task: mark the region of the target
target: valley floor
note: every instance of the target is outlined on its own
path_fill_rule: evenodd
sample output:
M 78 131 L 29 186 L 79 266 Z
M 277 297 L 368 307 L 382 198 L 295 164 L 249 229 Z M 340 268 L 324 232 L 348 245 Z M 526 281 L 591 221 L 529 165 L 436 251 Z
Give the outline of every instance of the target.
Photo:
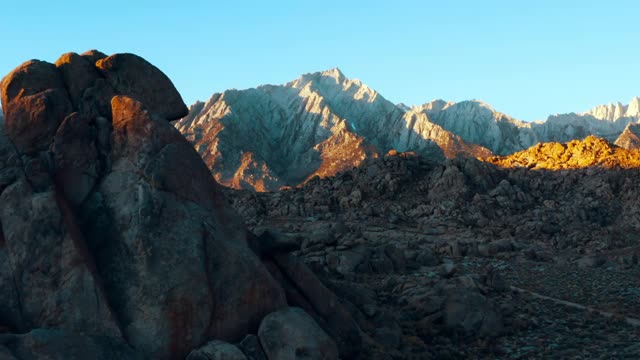
M 369 352 L 362 354 L 361 359 L 464 359 L 468 358 L 509 359 L 563 358 L 572 359 L 637 359 L 640 354 L 640 269 L 633 256 L 640 248 L 632 248 L 600 254 L 597 258 L 586 257 L 578 251 L 557 251 L 541 248 L 535 251 L 523 244 L 513 244 L 500 240 L 489 242 L 489 253 L 462 253 L 456 239 L 466 236 L 462 233 L 448 232 L 424 236 L 417 228 L 391 224 L 343 223 L 312 218 L 277 218 L 264 218 L 260 225 L 278 229 L 289 236 L 298 236 L 309 246 L 295 253 L 323 275 L 327 286 L 352 304 L 361 317 L 358 322 L 369 337 Z M 389 247 L 401 250 L 409 256 L 392 256 Z M 470 298 L 468 302 L 458 303 L 447 294 Z M 337 225 L 344 231 L 333 238 L 329 235 Z M 371 249 L 370 254 L 360 257 L 354 254 L 361 249 Z M 308 244 L 312 241 L 329 241 L 320 246 Z M 386 258 L 375 252 L 383 247 Z

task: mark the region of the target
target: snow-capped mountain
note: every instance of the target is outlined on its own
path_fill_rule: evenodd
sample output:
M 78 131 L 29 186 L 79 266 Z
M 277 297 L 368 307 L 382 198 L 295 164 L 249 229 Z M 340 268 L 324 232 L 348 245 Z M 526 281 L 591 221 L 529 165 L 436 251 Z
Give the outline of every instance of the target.
M 629 105 L 603 105 L 586 112 L 553 115 L 543 122 L 528 123 L 513 118 L 478 100 L 455 102 L 436 100 L 417 106 L 410 107 L 404 104 L 394 104 L 359 80 L 347 78 L 338 68 L 325 71 L 306 74 L 284 85 L 267 85 L 245 90 L 229 90 L 212 96 L 206 103 L 198 102 L 192 105 L 188 116 L 177 122 L 176 126 L 194 145 L 211 169 L 215 178 L 224 185 L 261 191 L 274 190 L 286 185 L 293 186 L 303 183 L 314 176 L 329 176 L 361 164 L 365 159 L 382 155 L 391 150 L 412 151 L 431 157 L 454 157 L 461 154 L 483 158 L 492 155 L 507 155 L 530 147 L 541 142 L 565 142 L 593 135 L 613 141 L 620 136 L 627 125 L 640 121 L 640 98 L 633 98 Z
M 408 111 L 392 103 L 358 80 L 350 80 L 337 68 L 328 71 L 306 74 L 296 80 L 280 86 L 268 85 L 246 90 L 230 90 L 212 96 L 207 103 L 196 103 L 191 107 L 189 115 L 175 125 L 194 145 L 211 169 L 216 179 L 222 184 L 236 188 L 250 188 L 258 191 L 275 190 L 284 185 L 297 185 L 316 175 L 327 176 L 358 165 L 365 159 L 383 154 L 392 149 L 400 151 L 415 151 L 428 156 L 441 157 L 452 157 L 462 153 L 478 156 L 489 156 L 491 151 L 476 145 L 471 145 L 429 120 L 426 114 L 412 110 Z

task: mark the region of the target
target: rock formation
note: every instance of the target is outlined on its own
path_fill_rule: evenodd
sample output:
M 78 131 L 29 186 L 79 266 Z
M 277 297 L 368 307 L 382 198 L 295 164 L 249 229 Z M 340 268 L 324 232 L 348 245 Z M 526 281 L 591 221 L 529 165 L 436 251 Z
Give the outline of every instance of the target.
M 495 357 L 500 358 L 542 358 L 638 356 L 640 304 L 636 293 L 639 270 L 640 248 L 636 234 L 640 229 L 639 153 L 614 146 L 602 139 L 588 137 L 582 141 L 542 144 L 512 155 L 481 161 L 471 158 L 436 160 L 411 153 L 390 153 L 332 177 L 312 179 L 301 187 L 265 193 L 225 189 L 236 208 L 254 229 L 272 227 L 292 238 L 299 238 L 301 248 L 289 255 L 320 273 L 326 287 L 341 297 L 368 338 L 364 358 L 418 358 L 422 359 Z M 610 336 L 621 343 L 611 344 Z
M 574 140 L 565 144 L 553 142 L 549 143 L 540 143 L 526 150 L 502 157 L 491 157 L 486 160 L 502 167 L 516 168 L 521 167 L 531 169 L 559 170 L 564 169 L 576 169 L 592 167 L 619 168 L 640 168 L 640 151 L 627 149 L 616 146 L 603 139 L 591 135 L 582 140 Z
M 284 247 L 272 242 L 269 248 L 260 245 L 261 238 L 249 233 L 239 215 L 231 208 L 194 147 L 168 122 L 187 115 L 187 109 L 171 81 L 157 68 L 134 54 L 105 55 L 95 50 L 79 55 L 69 52 L 52 64 L 34 59 L 21 65 L 2 80 L 2 104 L 5 116 L 0 134 L 0 330 L 23 335 L 0 334 L 0 353 L 16 359 L 34 359 L 46 355 L 56 358 L 112 357 L 128 358 L 182 359 L 192 351 L 206 352 L 210 341 L 238 342 L 249 334 L 257 334 L 264 317 L 271 313 L 286 311 L 287 306 L 311 303 L 306 320 L 283 325 L 289 331 L 327 333 L 321 351 L 330 358 L 353 355 L 360 347 L 360 333 L 356 324 L 338 302 L 330 306 L 332 313 L 322 312 L 323 302 L 309 301 L 309 290 L 322 284 L 302 263 L 296 268 L 306 274 L 305 284 L 284 282 L 273 274 L 287 274 L 286 262 L 271 259 L 282 259 Z M 275 335 L 260 330 L 260 342 Z M 279 346 L 295 346 L 283 338 Z M 341 314 L 339 325 L 331 316 Z M 58 343 L 71 344 L 68 349 Z
M 620 136 L 616 139 L 615 144 L 616 145 L 629 150 L 640 149 L 640 124 L 636 123 L 632 123 L 627 125 L 627 126 Z

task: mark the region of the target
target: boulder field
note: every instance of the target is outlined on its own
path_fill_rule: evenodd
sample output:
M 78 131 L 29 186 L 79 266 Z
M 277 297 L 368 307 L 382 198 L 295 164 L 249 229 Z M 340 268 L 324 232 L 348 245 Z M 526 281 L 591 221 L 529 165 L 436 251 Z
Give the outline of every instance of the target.
M 355 357 L 362 345 L 361 330 L 339 298 L 325 286 L 305 264 L 286 252 L 296 247 L 284 237 L 265 230 L 256 234 L 249 232 L 239 214 L 230 206 L 205 164 L 189 142 L 169 123 L 189 113 L 179 93 L 165 74 L 144 59 L 132 54 L 107 55 L 94 50 L 82 54 L 66 53 L 53 64 L 33 59 L 19 66 L 2 80 L 1 95 L 4 118 L 0 131 L 0 359 L 185 359 L 331 359 Z

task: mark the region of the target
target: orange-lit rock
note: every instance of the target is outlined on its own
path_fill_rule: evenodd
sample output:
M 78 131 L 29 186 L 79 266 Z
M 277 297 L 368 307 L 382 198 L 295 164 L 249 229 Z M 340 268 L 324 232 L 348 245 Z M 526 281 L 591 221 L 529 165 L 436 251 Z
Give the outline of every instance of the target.
M 564 144 L 558 143 L 540 143 L 526 150 L 502 157 L 490 157 L 486 161 L 504 167 L 513 168 L 520 167 L 532 169 L 542 169 L 555 170 L 584 168 L 598 166 L 609 168 L 617 167 L 624 168 L 631 168 L 640 167 L 640 150 L 628 150 L 614 145 L 603 139 L 591 135 L 582 140 L 574 140 Z

